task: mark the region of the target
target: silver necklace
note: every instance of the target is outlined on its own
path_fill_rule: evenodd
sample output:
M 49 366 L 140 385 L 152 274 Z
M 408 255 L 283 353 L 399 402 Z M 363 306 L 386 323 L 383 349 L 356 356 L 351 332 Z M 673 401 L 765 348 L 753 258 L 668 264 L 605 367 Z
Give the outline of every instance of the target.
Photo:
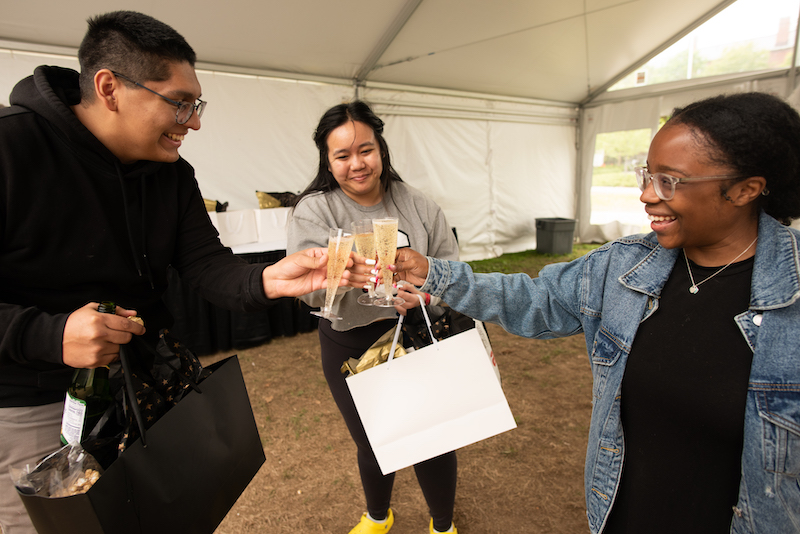
M 689 276 L 692 284 L 689 288 L 689 293 L 695 294 L 699 292 L 699 285 L 711 279 L 723 271 L 737 260 L 743 255 L 756 243 L 758 236 L 750 243 L 746 249 L 745 249 L 729 263 L 702 281 L 696 283 L 693 277 L 692 271 L 689 264 L 687 256 L 684 249 L 684 256 Z

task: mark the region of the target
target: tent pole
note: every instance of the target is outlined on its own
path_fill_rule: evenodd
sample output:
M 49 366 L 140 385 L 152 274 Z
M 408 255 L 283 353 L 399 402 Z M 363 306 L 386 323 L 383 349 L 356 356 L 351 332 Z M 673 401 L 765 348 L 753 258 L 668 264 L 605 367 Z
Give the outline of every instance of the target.
M 786 94 L 787 97 L 792 94 L 795 88 L 795 83 L 797 67 L 798 39 L 800 36 L 800 14 L 799 12 L 797 23 L 795 29 L 795 39 L 792 57 L 792 61 L 790 66 Z
M 584 227 L 583 221 L 591 221 L 591 203 L 587 214 L 584 210 L 582 204 L 585 194 L 581 186 L 583 175 L 583 157 L 582 150 L 583 144 L 582 140 L 583 130 L 583 123 L 586 111 L 584 106 L 580 106 L 578 112 L 578 120 L 576 121 L 575 154 L 576 162 L 573 188 L 574 194 L 573 199 L 575 208 L 574 213 L 577 227 L 575 233 L 578 237 L 578 241 L 582 243 L 582 238 Z

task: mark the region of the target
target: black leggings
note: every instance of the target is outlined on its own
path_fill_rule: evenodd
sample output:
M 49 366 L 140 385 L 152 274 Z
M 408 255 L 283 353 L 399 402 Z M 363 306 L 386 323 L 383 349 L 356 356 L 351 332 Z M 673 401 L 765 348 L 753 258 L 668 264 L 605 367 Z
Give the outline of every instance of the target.
M 383 475 L 367 438 L 345 380 L 345 376 L 340 369 L 342 364 L 350 358 L 358 358 L 379 338 L 397 323 L 390 320 L 379 321 L 366 326 L 342 332 L 333 330 L 328 320 L 320 320 L 319 333 L 323 371 L 334 399 L 357 446 L 357 457 L 369 515 L 378 520 L 387 517 L 395 474 Z M 450 452 L 417 464 L 414 467 L 419 484 L 427 503 L 436 529 L 440 531 L 448 530 L 452 522 L 457 479 L 457 462 L 455 452 Z

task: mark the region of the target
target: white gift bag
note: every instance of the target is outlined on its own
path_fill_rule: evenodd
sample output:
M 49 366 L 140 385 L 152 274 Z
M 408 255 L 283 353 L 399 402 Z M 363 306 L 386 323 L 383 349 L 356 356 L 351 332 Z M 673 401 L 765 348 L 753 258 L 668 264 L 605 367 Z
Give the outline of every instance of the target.
M 377 366 L 348 377 L 346 380 L 371 445 L 384 475 L 515 428 L 516 424 L 477 329 L 471 329 Z M 395 354 L 393 345 L 390 355 Z
M 277 207 L 279 208 L 261 209 L 254 211 L 256 221 L 258 240 L 259 243 L 276 243 L 281 242 L 284 244 L 279 249 L 286 249 L 286 227 L 289 213 L 292 208 L 284 207 Z
M 220 240 L 224 246 L 231 247 L 244 244 L 258 242 L 258 233 L 256 223 L 255 210 L 249 209 L 226 212 L 220 212 L 216 213 L 216 223 L 213 217 L 212 221 L 220 234 Z

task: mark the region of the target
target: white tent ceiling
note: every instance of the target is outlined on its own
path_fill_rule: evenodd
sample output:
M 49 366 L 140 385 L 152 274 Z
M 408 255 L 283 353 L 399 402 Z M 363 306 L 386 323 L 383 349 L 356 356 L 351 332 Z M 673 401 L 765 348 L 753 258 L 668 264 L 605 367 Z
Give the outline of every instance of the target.
M 160 0 L 73 0 L 67 3 L 50 0 L 12 0 L 4 3 L 0 20 L 0 40 L 76 48 L 85 32 L 87 16 L 117 9 L 130 9 L 145 12 L 177 28 L 195 49 L 202 66 L 221 65 L 225 70 L 266 71 L 291 77 L 321 77 L 372 83 L 388 83 L 575 103 L 584 102 L 639 62 L 732 2 L 728 0 L 296 0 L 289 1 L 199 0 L 189 3 L 173 3 Z

